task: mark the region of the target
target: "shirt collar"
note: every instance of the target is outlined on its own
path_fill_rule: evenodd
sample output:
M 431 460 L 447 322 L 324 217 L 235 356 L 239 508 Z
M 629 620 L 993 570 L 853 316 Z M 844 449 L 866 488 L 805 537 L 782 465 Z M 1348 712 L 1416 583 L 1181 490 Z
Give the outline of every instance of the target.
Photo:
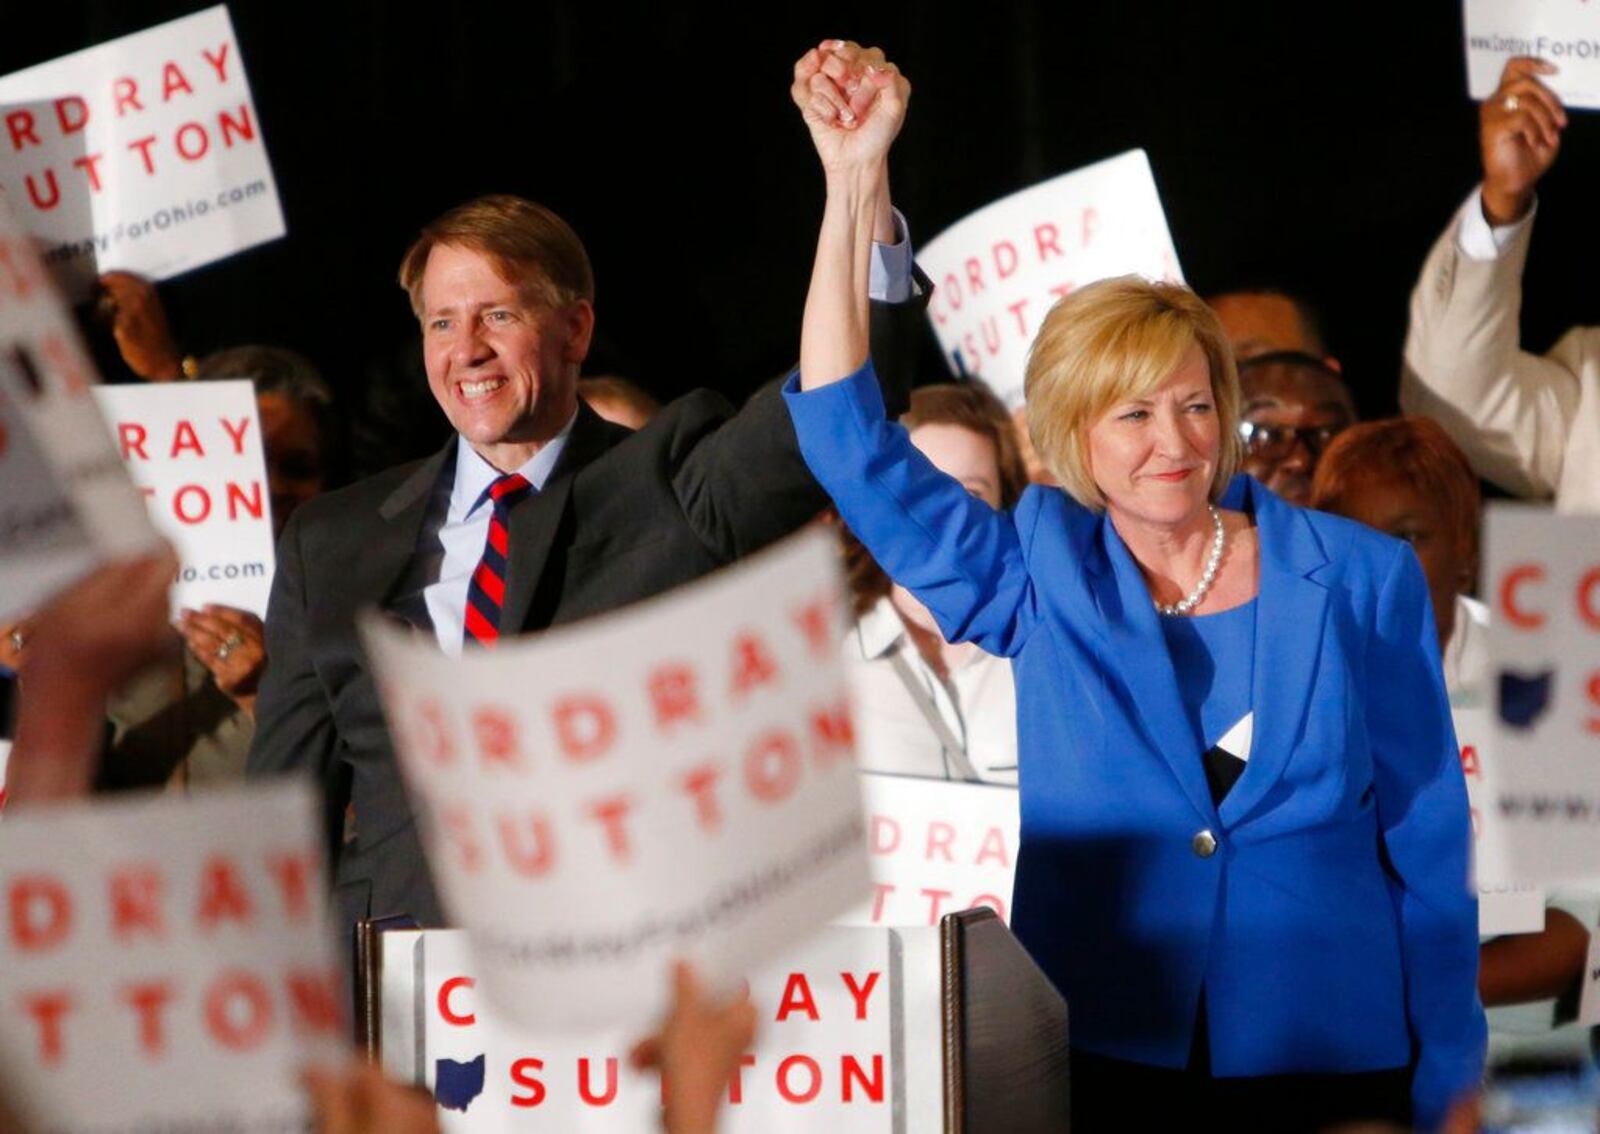
M 904 623 L 888 596 L 883 596 L 857 619 L 857 634 L 864 659 L 872 660 L 883 656 L 894 650 L 906 634 Z
M 463 437 L 458 436 L 454 481 L 450 501 L 450 515 L 453 520 L 465 519 L 487 500 L 486 493 L 491 484 L 503 474 L 478 454 Z M 517 470 L 536 491 L 542 490 L 564 449 L 578 416 L 576 410 L 558 434 L 540 448 L 532 458 Z

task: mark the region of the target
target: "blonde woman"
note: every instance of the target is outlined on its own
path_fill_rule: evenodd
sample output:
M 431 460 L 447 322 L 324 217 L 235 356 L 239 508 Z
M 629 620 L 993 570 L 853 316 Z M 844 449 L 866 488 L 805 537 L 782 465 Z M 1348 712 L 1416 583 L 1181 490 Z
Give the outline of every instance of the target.
M 1468 887 L 1470 826 L 1425 580 L 1409 547 L 1349 521 L 1293 508 L 1247 477 L 1238 477 L 1238 385 L 1232 356 L 1216 317 L 1186 288 L 1123 277 L 1079 289 L 1052 309 L 1031 351 L 1026 392 L 1032 440 L 1062 489 L 1029 488 L 1014 511 L 999 514 L 932 467 L 884 415 L 866 346 L 868 248 L 879 179 L 831 176 L 802 337 L 801 367 L 787 394 L 806 460 L 850 527 L 889 573 L 932 611 L 945 637 L 1012 658 L 1017 684 L 1022 831 L 1012 927 L 1070 1004 L 1075 1131 L 1163 1128 L 1176 1109 L 1209 1128 L 1310 1130 L 1361 1118 L 1432 1127 L 1480 1079 L 1485 1030 L 1476 992 L 1476 901 Z M 873 79 L 878 101 L 893 108 L 910 93 L 893 69 Z M 795 97 L 809 121 L 830 116 L 797 82 Z

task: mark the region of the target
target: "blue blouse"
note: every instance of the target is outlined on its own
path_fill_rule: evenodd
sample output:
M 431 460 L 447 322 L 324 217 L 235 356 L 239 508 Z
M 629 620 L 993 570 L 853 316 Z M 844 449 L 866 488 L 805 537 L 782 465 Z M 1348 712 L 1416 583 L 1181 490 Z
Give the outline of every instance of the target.
M 1177 677 L 1180 696 L 1188 718 L 1204 750 L 1213 746 L 1250 711 L 1254 675 L 1255 599 L 1220 613 L 1201 615 L 1163 615 L 1159 621 Z

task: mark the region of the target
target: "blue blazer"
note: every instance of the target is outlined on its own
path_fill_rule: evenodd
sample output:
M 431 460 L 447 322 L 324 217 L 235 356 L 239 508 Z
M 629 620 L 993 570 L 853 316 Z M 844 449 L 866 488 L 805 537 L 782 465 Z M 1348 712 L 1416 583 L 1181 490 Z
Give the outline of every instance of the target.
M 1477 995 L 1477 912 L 1470 877 L 1471 826 L 1425 581 L 1408 546 L 1347 520 L 1293 507 L 1242 475 L 1222 503 L 1254 515 L 1261 555 L 1253 686 L 1254 738 L 1246 769 L 1219 808 L 1213 805 L 1201 760 L 1205 745 L 1187 715 L 1148 587 L 1112 524 L 1056 489 L 1030 488 L 1012 513 L 997 513 L 933 468 L 885 416 L 870 362 L 849 380 L 809 393 L 785 389 L 805 458 L 848 524 L 890 574 L 927 604 L 947 636 L 1013 659 L 1017 688 L 1022 826 L 1012 928 L 1069 1002 L 1073 1047 L 1166 1068 L 1186 1065 L 1203 989 L 1213 1073 L 1223 1076 L 1380 1070 L 1416 1063 L 1413 1092 L 1419 1124 L 1430 1125 L 1481 1076 L 1487 1031 Z M 1201 831 L 1216 840 L 1212 855 L 1196 850 Z

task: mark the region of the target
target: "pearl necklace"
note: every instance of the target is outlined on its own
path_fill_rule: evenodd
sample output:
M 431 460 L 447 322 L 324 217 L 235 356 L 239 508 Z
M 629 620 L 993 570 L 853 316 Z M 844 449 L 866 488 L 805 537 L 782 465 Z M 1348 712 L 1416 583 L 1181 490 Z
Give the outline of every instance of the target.
M 1208 505 L 1214 528 L 1214 536 L 1210 552 L 1201 577 L 1193 591 L 1172 605 L 1155 604 L 1159 615 L 1186 615 L 1202 601 L 1215 581 L 1225 545 L 1225 532 L 1221 515 L 1214 506 Z

